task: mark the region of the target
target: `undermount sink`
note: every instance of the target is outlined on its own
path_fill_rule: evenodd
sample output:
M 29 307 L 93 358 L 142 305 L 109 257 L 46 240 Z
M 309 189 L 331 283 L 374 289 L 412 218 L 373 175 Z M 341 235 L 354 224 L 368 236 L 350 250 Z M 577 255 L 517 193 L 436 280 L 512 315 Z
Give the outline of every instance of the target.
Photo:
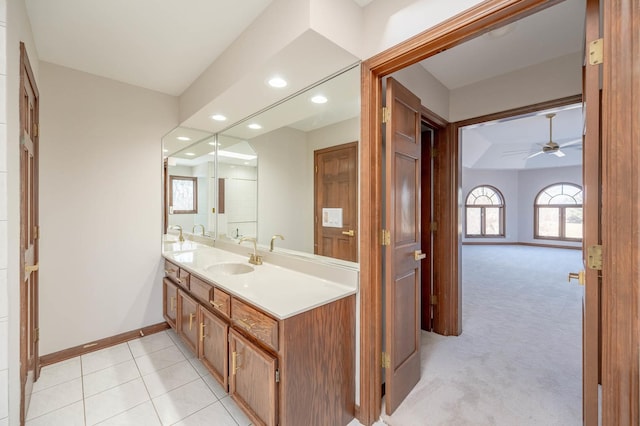
M 230 262 L 226 263 L 220 263 L 211 265 L 204 269 L 209 272 L 225 275 L 237 275 L 249 273 L 254 271 L 254 267 L 245 263 Z

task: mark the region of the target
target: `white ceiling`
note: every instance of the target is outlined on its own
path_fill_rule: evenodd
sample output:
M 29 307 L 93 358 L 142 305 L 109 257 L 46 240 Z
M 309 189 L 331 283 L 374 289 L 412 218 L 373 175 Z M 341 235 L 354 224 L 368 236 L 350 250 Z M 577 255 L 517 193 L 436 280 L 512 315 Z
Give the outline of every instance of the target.
M 583 47 L 584 9 L 584 0 L 566 0 L 566 1 L 516 22 L 510 25 L 483 35 L 424 60 L 420 64 L 450 90 L 455 89 L 499 75 L 504 74 L 555 58 L 582 51 Z

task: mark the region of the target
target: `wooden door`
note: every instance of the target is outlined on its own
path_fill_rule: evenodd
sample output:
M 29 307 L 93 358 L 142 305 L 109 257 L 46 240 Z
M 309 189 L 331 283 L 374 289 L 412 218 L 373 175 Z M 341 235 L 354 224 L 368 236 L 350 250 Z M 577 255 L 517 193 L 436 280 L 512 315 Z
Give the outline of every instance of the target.
M 229 393 L 236 402 L 248 412 L 254 424 L 273 426 L 277 424 L 278 418 L 277 414 L 278 398 L 276 380 L 277 359 L 261 349 L 234 330 L 230 328 L 229 337 L 229 357 L 232 362 L 229 383 Z
M 385 360 L 386 402 L 386 414 L 391 414 L 420 379 L 420 314 L 421 260 L 424 256 L 421 251 L 421 128 L 421 100 L 392 78 L 387 78 L 386 109 L 390 111 L 386 124 L 386 162 L 385 229 L 389 231 L 389 238 L 385 252 L 385 329 L 387 364 Z
M 172 328 L 176 329 L 177 311 L 177 300 L 178 292 L 177 287 L 169 278 L 163 278 L 163 315 L 167 322 Z
M 600 37 L 600 9 L 599 0 L 586 0 L 586 48 L 583 83 L 584 132 L 583 153 L 583 183 L 584 187 L 583 212 L 584 223 L 583 228 L 583 257 L 585 264 L 585 284 L 583 304 L 583 423 L 588 426 L 598 424 L 598 386 L 599 382 L 601 322 L 600 315 L 600 290 L 601 282 L 599 271 L 588 266 L 589 247 L 601 245 L 601 180 L 600 157 L 601 144 L 600 131 L 600 71 L 601 65 L 590 65 L 588 43 Z
M 421 247 L 427 256 L 421 263 L 421 329 L 427 331 L 431 331 L 433 327 L 433 313 L 432 296 L 434 292 L 432 280 L 432 265 L 433 255 L 432 234 L 430 229 L 427 229 L 433 220 L 432 215 L 432 185 L 433 161 L 431 153 L 434 149 L 434 141 L 436 129 L 422 121 L 421 146 L 422 157 L 421 166 L 421 223 L 423 223 L 425 228 L 421 235 Z
M 178 289 L 178 314 L 177 327 L 178 333 L 189 348 L 197 355 L 198 324 L 197 317 L 198 303 L 185 293 Z
M 314 253 L 319 255 L 357 262 L 358 203 L 357 194 L 357 142 L 353 142 L 320 150 L 314 152 L 315 175 L 314 184 L 315 195 L 314 200 L 315 225 L 314 240 Z
M 198 357 L 207 368 L 213 377 L 217 379 L 226 391 L 228 390 L 228 324 L 204 308 L 200 307 L 200 316 L 199 320 L 200 332 L 200 341 Z
M 21 43 L 20 106 L 20 177 L 21 199 L 20 240 L 20 314 L 21 418 L 23 422 L 29 404 L 33 383 L 38 377 L 39 372 L 38 347 L 39 334 L 38 321 L 38 266 L 39 258 L 38 247 L 39 231 L 38 208 L 38 131 L 39 95 L 24 44 Z

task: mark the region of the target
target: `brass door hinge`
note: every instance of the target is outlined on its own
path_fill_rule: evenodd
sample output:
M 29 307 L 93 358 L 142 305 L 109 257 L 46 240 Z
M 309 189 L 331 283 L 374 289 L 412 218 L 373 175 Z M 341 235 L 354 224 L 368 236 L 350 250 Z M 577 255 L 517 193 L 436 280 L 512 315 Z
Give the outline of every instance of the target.
M 437 157 L 438 153 L 438 150 L 437 149 L 432 147 L 430 150 L 430 156 L 433 158 Z
M 431 295 L 430 302 L 431 305 L 437 305 L 438 301 L 438 299 L 437 295 Z
M 437 231 L 438 226 L 437 223 L 438 222 L 431 222 L 430 225 L 430 231 L 433 232 Z
M 34 338 L 33 336 L 34 343 L 37 343 L 39 340 L 39 328 L 35 328 L 34 331 Z
M 318 173 L 318 167 L 316 164 L 315 169 L 315 173 Z
M 33 123 L 33 138 L 38 137 L 38 133 L 39 129 L 38 130 L 38 125 L 37 123 Z
M 280 382 L 280 373 L 278 368 L 275 372 L 275 382 L 278 383 Z
M 382 368 L 386 368 L 386 369 L 390 368 L 390 356 L 386 352 L 382 352 L 381 360 L 381 364 Z
M 592 245 L 587 248 L 587 253 L 588 257 L 587 260 L 587 264 L 588 268 L 598 270 L 602 270 L 603 264 L 602 245 Z
M 387 230 L 383 229 L 382 231 L 381 238 L 381 244 L 384 246 L 389 246 L 390 244 L 390 232 Z
M 39 239 L 40 234 L 39 233 L 39 226 L 34 226 L 33 229 L 34 239 Z
M 391 119 L 391 111 L 389 108 L 385 107 L 383 107 L 382 110 L 382 122 L 383 124 L 388 123 Z
M 589 64 L 594 65 L 603 64 L 603 38 L 598 39 L 590 42 L 589 45 Z

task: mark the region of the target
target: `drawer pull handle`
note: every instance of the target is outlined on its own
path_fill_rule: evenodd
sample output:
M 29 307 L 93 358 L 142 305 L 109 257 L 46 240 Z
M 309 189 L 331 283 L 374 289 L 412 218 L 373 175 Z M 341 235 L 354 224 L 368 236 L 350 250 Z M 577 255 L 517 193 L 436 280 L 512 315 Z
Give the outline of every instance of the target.
M 252 328 L 255 324 L 255 322 L 250 322 L 250 320 L 248 319 L 237 319 L 238 322 L 245 328 L 249 330 L 253 329 Z
M 200 322 L 200 341 L 203 342 L 205 337 L 204 333 L 205 325 L 203 321 L 201 324 Z
M 170 275 L 175 273 L 177 271 L 173 269 L 168 269 L 167 271 L 165 268 L 165 274 Z
M 217 303 L 213 300 L 211 300 L 209 301 L 211 305 L 212 305 L 217 309 L 221 309 L 221 307 L 225 304 L 221 303 Z
M 195 313 L 190 313 L 189 316 L 189 331 L 191 331 L 192 330 L 193 322 L 195 315 Z
M 170 308 L 171 312 L 175 312 L 176 309 L 175 308 L 176 297 L 174 296 L 172 296 L 170 300 Z
M 178 284 L 182 284 L 183 282 L 180 278 L 176 278 L 176 280 Z

